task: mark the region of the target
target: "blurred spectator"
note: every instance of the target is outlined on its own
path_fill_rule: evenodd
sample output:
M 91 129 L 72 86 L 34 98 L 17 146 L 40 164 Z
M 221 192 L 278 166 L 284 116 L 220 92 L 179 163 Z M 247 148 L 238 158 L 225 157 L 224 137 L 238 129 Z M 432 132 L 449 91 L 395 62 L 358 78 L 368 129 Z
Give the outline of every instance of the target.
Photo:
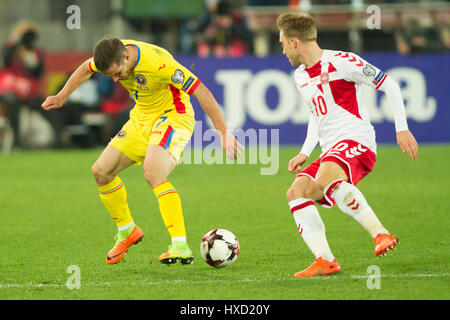
M 396 37 L 397 45 L 397 51 L 401 54 L 415 54 L 419 53 L 440 51 L 444 49 L 441 36 L 436 28 L 428 27 L 424 27 L 419 19 L 412 17 L 407 22 L 404 27 L 397 31 Z
M 108 142 L 110 138 L 114 136 L 122 127 L 129 118 L 129 112 L 134 105 L 134 100 L 130 98 L 129 92 L 119 83 L 114 81 L 109 77 L 103 76 L 102 74 L 98 74 L 98 88 L 100 96 L 100 111 L 107 115 L 108 120 L 104 127 L 103 142 Z
M 229 0 L 206 0 L 206 11 L 204 15 L 198 22 L 197 30 L 199 38 L 197 42 L 197 54 L 202 57 L 212 56 L 219 57 L 239 57 L 250 52 L 252 44 L 252 36 L 247 26 L 245 17 L 241 11 L 234 8 Z
M 14 134 L 14 145 L 21 148 L 23 144 L 20 138 L 19 125 L 19 119 L 21 107 L 25 105 L 32 110 L 38 111 L 49 121 L 56 133 L 55 147 L 61 147 L 61 137 L 63 126 L 60 112 L 52 113 L 45 112 L 41 107 L 42 100 L 40 84 L 44 73 L 44 54 L 43 50 L 36 47 L 36 42 L 38 38 L 38 32 L 36 24 L 31 21 L 22 21 L 12 28 L 9 40 L 5 45 L 2 52 L 3 68 L 0 72 L 0 100 L 5 108 Z
M 64 129 L 70 137 L 70 146 L 86 148 L 93 147 L 107 143 L 120 129 L 127 120 L 131 101 L 128 91 L 119 83 L 99 73 L 94 73 L 92 76 L 72 93 L 67 100 L 63 108 L 61 108 L 64 122 Z
M 69 137 L 66 142 L 67 146 L 72 147 L 80 147 L 84 148 L 96 146 L 98 139 L 88 126 L 83 123 L 83 114 L 86 112 L 99 112 L 100 99 L 97 84 L 96 74 L 94 74 L 85 82 L 73 92 L 70 95 L 65 103 L 63 108 L 59 109 L 62 114 L 63 123 L 64 127 L 64 131 Z M 64 82 L 58 90 L 62 89 Z M 68 78 L 72 72 L 66 76 Z
M 440 35 L 443 46 L 443 50 L 447 51 L 450 50 L 450 26 L 448 25 L 447 25 L 440 28 Z
M 290 0 L 248 0 L 248 5 L 251 6 L 285 6 L 289 5 Z

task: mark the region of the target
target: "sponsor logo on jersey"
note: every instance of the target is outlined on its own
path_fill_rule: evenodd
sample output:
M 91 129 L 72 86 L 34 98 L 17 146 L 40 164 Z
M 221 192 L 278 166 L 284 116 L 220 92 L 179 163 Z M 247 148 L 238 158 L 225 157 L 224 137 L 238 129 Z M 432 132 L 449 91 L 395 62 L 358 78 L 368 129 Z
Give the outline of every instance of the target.
M 136 82 L 141 86 L 144 86 L 147 82 L 147 80 L 144 75 L 140 74 L 137 74 L 135 77 Z
M 302 88 L 303 88 L 307 86 L 308 84 L 308 82 L 304 82 L 306 83 L 299 85 L 301 89 Z
M 171 78 L 172 82 L 179 84 L 184 82 L 184 73 L 179 69 L 177 69 L 174 74 Z
M 328 72 L 323 72 L 320 76 L 320 82 L 322 85 L 330 83 L 329 82 L 329 76 Z

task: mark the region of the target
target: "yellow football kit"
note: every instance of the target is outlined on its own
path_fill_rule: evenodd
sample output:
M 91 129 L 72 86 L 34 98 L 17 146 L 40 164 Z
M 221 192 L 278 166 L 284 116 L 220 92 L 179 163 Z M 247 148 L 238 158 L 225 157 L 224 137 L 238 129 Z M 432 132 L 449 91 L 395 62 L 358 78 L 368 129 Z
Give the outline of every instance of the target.
M 138 164 L 143 162 L 149 145 L 158 145 L 167 150 L 178 162 L 184 148 L 191 138 L 195 124 L 194 111 L 190 101 L 190 96 L 200 84 L 200 80 L 189 70 L 177 62 L 167 50 L 151 44 L 132 40 L 121 40 L 125 46 L 135 46 L 138 53 L 136 62 L 128 79 L 120 81 L 136 102 L 135 106 L 130 112 L 130 119 L 109 143 Z M 98 187 L 101 199 L 119 229 L 119 237 L 115 246 L 108 254 L 106 263 L 114 263 L 123 257 L 123 243 L 130 245 L 137 242 L 128 238 L 133 237 L 134 223 L 127 202 L 127 196 L 125 187 L 120 177 L 115 177 L 112 181 Z M 166 181 L 153 188 L 158 201 L 161 215 L 173 242 L 185 247 L 185 251 L 169 251 L 160 257 L 160 261 L 166 263 L 175 263 L 179 257 L 190 262 L 192 252 L 186 245 L 186 234 L 180 197 L 174 186 L 170 182 Z M 99 72 L 92 57 L 89 63 L 89 67 L 92 72 Z
M 137 60 L 128 79 L 120 81 L 136 102 L 135 106 L 130 112 L 130 119 L 110 143 L 139 165 L 144 159 L 148 145 L 159 145 L 166 149 L 178 161 L 184 148 L 191 138 L 195 124 L 194 111 L 190 102 L 190 96 L 201 82 L 190 70 L 179 64 L 167 50 L 152 44 L 131 40 L 122 40 L 125 46 L 135 46 L 138 53 Z M 93 57 L 88 65 L 92 72 L 98 72 Z

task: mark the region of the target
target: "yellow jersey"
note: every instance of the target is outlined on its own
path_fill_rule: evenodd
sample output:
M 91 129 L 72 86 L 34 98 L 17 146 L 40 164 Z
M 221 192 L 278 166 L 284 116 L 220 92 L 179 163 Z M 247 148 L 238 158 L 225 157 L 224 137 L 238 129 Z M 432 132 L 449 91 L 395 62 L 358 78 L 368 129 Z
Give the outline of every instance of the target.
M 143 42 L 131 40 L 121 40 L 125 46 L 131 45 L 136 47 L 138 54 L 136 62 L 129 77 L 125 80 L 120 80 L 121 84 L 126 88 L 136 103 L 135 107 L 130 111 L 130 118 L 143 124 L 158 114 L 175 110 L 180 114 L 186 113 L 193 114 L 193 110 L 190 100 L 190 96 L 195 90 L 201 82 L 190 70 L 178 63 L 168 51 L 155 45 Z M 89 67 L 92 72 L 99 72 L 92 57 L 89 63 Z

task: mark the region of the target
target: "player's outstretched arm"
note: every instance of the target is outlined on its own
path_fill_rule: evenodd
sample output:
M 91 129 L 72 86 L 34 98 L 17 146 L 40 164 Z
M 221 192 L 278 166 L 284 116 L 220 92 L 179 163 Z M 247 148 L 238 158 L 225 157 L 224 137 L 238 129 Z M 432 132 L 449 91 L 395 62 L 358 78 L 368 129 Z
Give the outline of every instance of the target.
M 396 132 L 397 143 L 403 153 L 407 153 L 411 160 L 416 160 L 418 156 L 418 145 L 415 138 L 408 128 L 406 117 L 406 113 L 400 87 L 399 87 L 398 83 L 388 76 L 386 78 L 380 90 L 384 92 L 392 110 L 394 117 Z
M 69 78 L 65 85 L 56 95 L 47 97 L 45 101 L 41 105 L 44 110 L 50 110 L 62 107 L 62 106 L 67 99 L 69 95 L 83 83 L 89 79 L 93 73 L 89 67 L 89 58 L 79 66 L 72 74 Z
M 299 153 L 293 158 L 289 161 L 288 165 L 288 169 L 291 173 L 295 173 L 299 172 L 302 168 L 303 164 L 307 161 L 311 153 L 317 144 L 319 140 L 317 132 L 317 125 L 313 115 L 311 115 L 308 124 L 307 135 L 304 143 Z
M 237 157 L 241 152 L 244 148 L 236 139 L 232 133 L 227 129 L 226 123 L 223 116 L 220 108 L 217 102 L 212 94 L 208 88 L 202 83 L 195 89 L 192 95 L 197 98 L 200 105 L 212 121 L 221 138 L 222 146 L 225 150 L 228 157 L 232 159 Z
M 347 78 L 355 82 L 367 85 L 384 92 L 391 108 L 394 117 L 395 127 L 397 135 L 397 142 L 402 152 L 407 153 L 412 160 L 417 159 L 418 153 L 418 146 L 414 137 L 408 128 L 405 108 L 400 88 L 397 82 L 380 69 L 368 63 L 365 60 L 353 53 L 338 53 L 334 56 L 337 57 L 335 62 L 337 63 L 340 70 L 344 72 Z

